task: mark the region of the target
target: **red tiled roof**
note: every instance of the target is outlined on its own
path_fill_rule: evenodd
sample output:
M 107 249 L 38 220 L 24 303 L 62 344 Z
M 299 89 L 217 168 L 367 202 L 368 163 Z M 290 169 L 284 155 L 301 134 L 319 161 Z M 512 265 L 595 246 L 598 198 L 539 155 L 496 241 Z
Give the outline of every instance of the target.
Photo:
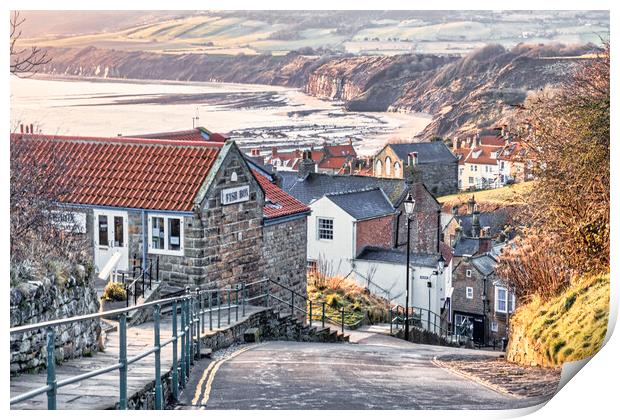
M 64 163 L 58 182 L 70 186 L 71 192 L 61 200 L 67 203 L 144 209 L 178 211 L 191 211 L 197 194 L 220 151 L 221 144 L 204 141 L 115 137 L 111 138 L 18 134 L 11 134 L 11 143 L 21 142 L 31 151 L 29 155 L 38 162 L 57 159 Z
M 494 146 L 479 146 L 474 148 L 470 154 L 465 158 L 465 163 L 483 164 L 492 165 L 497 165 L 497 157 L 492 159 L 491 153 L 495 152 L 499 155 L 501 148 Z M 476 158 L 476 152 L 480 152 L 480 153 Z
M 506 144 L 506 140 L 500 135 L 481 135 L 480 138 L 480 145 L 495 146 L 503 146 Z
M 136 138 L 161 139 L 191 141 L 225 142 L 228 138 L 224 135 L 219 133 L 214 133 L 204 128 L 201 127 L 188 130 L 146 134 L 141 134 L 132 137 Z
M 350 143 L 345 145 L 335 145 L 331 146 L 327 145 L 324 147 L 328 154 L 335 157 L 338 156 L 350 156 L 357 157 L 356 151 Z
M 328 157 L 320 162 L 318 165 L 319 168 L 324 169 L 339 169 L 343 167 L 347 160 L 347 157 Z
M 471 150 L 470 148 L 460 148 L 458 149 L 454 149 L 453 148 L 452 153 L 459 158 L 458 164 L 463 166 L 465 159 Z
M 265 192 L 266 200 L 265 206 L 263 208 L 263 213 L 266 218 L 273 218 L 285 216 L 303 212 L 308 212 L 310 208 L 287 193 L 271 182 L 257 171 L 251 171 Z

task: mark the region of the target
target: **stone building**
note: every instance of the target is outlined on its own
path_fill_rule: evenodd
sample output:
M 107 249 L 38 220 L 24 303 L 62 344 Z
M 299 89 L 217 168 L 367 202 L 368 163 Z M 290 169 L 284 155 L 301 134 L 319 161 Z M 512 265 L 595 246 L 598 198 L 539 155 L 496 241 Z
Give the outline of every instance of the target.
M 421 181 L 431 193 L 437 196 L 450 194 L 458 191 L 458 158 L 454 156 L 446 145 L 440 141 L 427 142 L 394 144 L 388 144 L 375 155 L 373 163 L 375 177 L 400 179 L 406 179 L 412 176 L 415 168 L 421 172 Z
M 64 159 L 65 166 L 59 177 L 71 188 L 61 204 L 62 211 L 75 222 L 74 231 L 87 235 L 92 244 L 92 255 L 97 269 L 101 269 L 113 255 L 120 255 L 117 270 L 130 269 L 135 256 L 146 270 L 148 261 L 157 261 L 156 269 L 163 283 L 178 286 L 221 287 L 238 283 L 255 281 L 266 276 L 279 279 L 305 296 L 306 220 L 309 208 L 276 186 L 268 173 L 251 168 L 234 142 L 208 140 L 199 129 L 191 133 L 164 133 L 136 138 L 104 138 L 23 134 L 11 134 L 11 142 L 23 142 L 43 159 Z

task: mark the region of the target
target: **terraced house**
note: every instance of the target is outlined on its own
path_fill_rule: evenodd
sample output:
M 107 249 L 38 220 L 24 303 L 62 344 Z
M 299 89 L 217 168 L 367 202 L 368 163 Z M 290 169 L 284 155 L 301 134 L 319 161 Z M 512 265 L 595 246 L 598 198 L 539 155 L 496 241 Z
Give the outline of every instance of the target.
M 237 283 L 254 281 L 265 276 L 278 278 L 302 294 L 306 292 L 305 264 L 306 258 L 306 217 L 310 208 L 274 185 L 269 175 L 250 168 L 235 143 L 202 128 L 183 132 L 150 134 L 137 137 L 120 137 L 110 138 L 16 133 L 11 135 L 11 145 L 22 145 L 40 161 L 63 161 L 63 168 L 57 175 L 58 181 L 70 186 L 58 206 L 80 226 L 73 231 L 86 236 L 91 244 L 90 250 L 98 271 L 115 255 L 120 255 L 116 269 L 128 269 L 134 258 L 138 258 L 145 269 L 147 260 L 157 260 L 160 277 L 164 283 L 180 286 L 223 286 Z

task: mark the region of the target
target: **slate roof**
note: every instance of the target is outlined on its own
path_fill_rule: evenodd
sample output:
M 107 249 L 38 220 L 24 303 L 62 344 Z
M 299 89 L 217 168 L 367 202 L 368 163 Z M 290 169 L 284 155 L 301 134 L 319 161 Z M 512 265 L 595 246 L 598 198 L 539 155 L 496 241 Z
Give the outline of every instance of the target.
M 210 141 L 224 143 L 228 138 L 228 136 L 218 133 L 212 132 L 203 127 L 199 127 L 189 130 L 144 134 L 137 135 L 128 137 L 131 138 L 164 139 L 175 140 L 200 141 Z
M 367 246 L 359 254 L 356 259 L 372 261 L 385 262 L 404 265 L 406 264 L 406 251 Z M 438 254 L 416 253 L 410 253 L 410 264 L 418 266 L 421 266 L 433 268 L 437 267 L 438 261 Z
M 488 255 L 481 255 L 471 259 L 471 264 L 482 274 L 486 276 L 490 275 L 494 272 L 497 265 L 497 261 L 492 257 Z
M 60 199 L 65 203 L 175 211 L 191 211 L 198 192 L 220 152 L 222 144 L 210 142 L 116 137 L 111 138 L 34 134 L 11 134 L 11 146 L 18 144 L 25 146 L 29 152 L 23 159 L 32 159 L 39 164 L 49 162 L 50 167 L 57 162 L 62 162 L 62 167 L 58 172 L 57 183 L 67 185 L 70 192 Z
M 479 214 L 480 228 L 490 227 L 490 236 L 494 237 L 499 234 L 510 221 L 511 217 L 510 210 L 506 209 L 498 209 L 492 212 L 484 212 Z M 460 222 L 462 228 L 465 235 L 469 236 L 471 234 L 472 218 L 472 214 L 464 215 L 455 216 L 456 220 Z
M 357 220 L 362 220 L 375 218 L 395 213 L 395 209 L 384 194 L 378 187 L 374 189 L 355 192 L 332 194 L 327 195 L 328 198 L 350 215 Z
M 285 172 L 283 171 L 278 173 L 282 178 L 282 189 L 295 197 L 304 203 L 308 204 L 328 194 L 351 192 L 376 188 L 381 188 L 386 195 L 393 206 L 398 207 L 407 194 L 407 185 L 404 180 L 352 175 L 334 175 L 318 173 L 311 173 L 303 180 L 299 180 L 297 172 Z
M 434 141 L 432 142 L 426 142 L 402 144 L 388 144 L 388 145 L 400 159 L 406 162 L 410 153 L 417 152 L 418 156 L 418 163 L 421 164 L 443 162 L 454 162 L 458 160 L 444 143 L 440 141 Z
M 489 252 L 491 251 L 492 241 L 489 239 L 474 238 L 466 237 L 462 237 L 455 243 L 453 255 L 456 256 L 475 256 L 473 255 Z
M 301 213 L 309 212 L 310 208 L 285 192 L 271 182 L 264 176 L 256 170 L 252 170 L 253 175 L 259 183 L 265 193 L 266 202 L 263 208 L 263 213 L 264 217 L 270 219 Z

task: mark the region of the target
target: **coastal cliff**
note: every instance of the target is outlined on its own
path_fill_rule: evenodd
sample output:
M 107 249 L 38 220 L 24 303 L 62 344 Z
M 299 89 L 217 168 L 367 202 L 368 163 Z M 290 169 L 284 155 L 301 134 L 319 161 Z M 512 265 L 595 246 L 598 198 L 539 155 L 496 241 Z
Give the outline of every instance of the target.
M 310 95 L 323 99 L 343 101 L 347 110 L 365 112 L 422 112 L 432 114 L 433 120 L 421 135 L 426 138 L 437 136 L 448 137 L 499 123 L 508 118 L 530 93 L 561 82 L 581 58 L 574 57 L 593 48 L 584 46 L 560 52 L 548 48 L 543 51 L 537 46 L 518 46 L 509 50 L 497 45 L 489 45 L 464 57 L 423 54 L 407 54 L 392 56 L 366 55 L 362 56 L 292 52 L 283 56 L 263 55 L 239 55 L 235 56 L 200 54 L 169 54 L 101 49 L 90 47 L 82 49 L 66 49 L 52 48 L 47 51 L 53 60 L 41 69 L 41 73 L 59 76 L 156 80 L 227 82 L 275 85 L 300 88 Z

